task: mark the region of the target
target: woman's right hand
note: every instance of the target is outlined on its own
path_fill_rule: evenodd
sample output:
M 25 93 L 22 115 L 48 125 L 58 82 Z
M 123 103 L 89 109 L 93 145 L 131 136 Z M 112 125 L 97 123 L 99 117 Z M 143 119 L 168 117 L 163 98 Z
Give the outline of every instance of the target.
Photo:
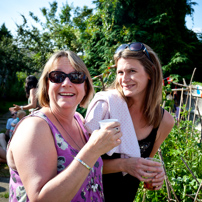
M 115 147 L 121 144 L 121 142 L 120 138 L 122 135 L 122 134 L 120 130 L 120 123 L 118 122 L 112 122 L 114 123 L 110 123 L 105 127 L 98 130 L 93 131 L 87 144 L 90 146 L 93 151 L 93 152 L 97 152 L 99 155 L 99 156 L 105 153 L 106 153 Z
M 9 111 L 17 111 L 21 109 L 21 107 L 15 104 L 14 103 L 12 108 L 11 106 L 9 109 Z

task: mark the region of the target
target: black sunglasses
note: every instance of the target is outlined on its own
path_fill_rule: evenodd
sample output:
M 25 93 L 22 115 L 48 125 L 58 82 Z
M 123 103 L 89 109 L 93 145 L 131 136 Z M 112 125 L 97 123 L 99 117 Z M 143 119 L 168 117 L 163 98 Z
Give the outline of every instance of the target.
M 143 51 L 151 62 L 153 63 L 145 46 L 143 46 L 145 45 L 139 42 L 133 42 L 129 44 L 123 44 L 118 47 L 115 52 L 115 54 L 120 53 L 118 52 L 125 50 L 123 49 L 129 48 L 129 50 L 134 51 Z
M 53 71 L 49 73 L 49 80 L 53 83 L 62 83 L 66 78 L 67 76 L 71 82 L 75 84 L 79 84 L 83 83 L 86 79 L 87 78 L 85 74 L 86 73 L 75 71 L 76 72 L 72 72 L 68 74 L 67 74 L 61 71 Z

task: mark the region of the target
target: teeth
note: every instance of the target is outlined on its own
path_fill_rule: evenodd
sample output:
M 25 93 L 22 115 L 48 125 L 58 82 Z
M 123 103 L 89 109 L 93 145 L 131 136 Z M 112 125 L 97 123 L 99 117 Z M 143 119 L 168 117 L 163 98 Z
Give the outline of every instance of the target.
M 71 93 L 60 93 L 60 95 L 69 96 L 73 96 L 75 94 Z

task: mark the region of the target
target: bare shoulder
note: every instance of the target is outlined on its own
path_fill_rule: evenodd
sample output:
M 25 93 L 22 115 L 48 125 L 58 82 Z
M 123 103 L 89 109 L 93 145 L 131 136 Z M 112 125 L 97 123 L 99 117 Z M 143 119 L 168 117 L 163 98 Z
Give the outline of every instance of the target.
M 164 110 L 164 115 L 162 120 L 162 124 L 167 127 L 171 127 L 172 128 L 174 126 L 175 122 L 174 118 L 168 111 Z
M 30 93 L 32 94 L 36 94 L 37 90 L 36 88 L 32 88 L 31 90 L 30 88 Z
M 16 145 L 19 141 L 19 144 L 23 142 L 26 143 L 34 141 L 36 144 L 36 142 L 38 143 L 44 139 L 46 139 L 50 136 L 51 132 L 51 131 L 47 122 L 41 118 L 37 117 L 27 117 L 18 125 L 16 130 L 12 137 L 11 146 L 12 144 L 12 143 Z
M 175 123 L 174 117 L 168 112 L 169 111 L 164 110 L 164 114 L 162 120 L 160 124 L 159 129 L 160 134 L 162 134 L 162 135 L 167 137 L 168 133 L 169 134 L 173 127 Z
M 83 121 L 85 121 L 83 116 L 78 112 L 75 113 L 79 116 L 83 123 L 85 122 Z

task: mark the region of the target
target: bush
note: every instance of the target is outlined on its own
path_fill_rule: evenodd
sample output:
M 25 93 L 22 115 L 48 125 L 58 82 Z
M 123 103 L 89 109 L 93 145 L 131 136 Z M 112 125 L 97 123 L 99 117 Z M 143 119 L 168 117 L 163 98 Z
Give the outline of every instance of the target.
M 179 201 L 186 202 L 192 202 L 199 187 L 199 185 L 202 181 L 202 174 L 201 170 L 202 166 L 202 145 L 200 142 L 200 134 L 198 130 L 192 129 L 192 121 L 188 121 L 186 120 L 181 120 L 179 124 L 174 126 L 168 137 L 161 146 L 161 150 L 166 169 L 167 175 L 170 182 Z M 146 191 L 145 202 L 166 201 L 168 200 L 168 195 L 165 183 L 160 191 Z M 140 183 L 140 187 L 136 196 L 135 202 L 139 202 L 142 201 L 144 192 L 143 187 Z M 187 112 L 184 105 L 181 115 L 185 117 L 187 116 Z M 195 180 L 185 164 L 186 163 L 196 178 Z M 198 199 L 202 199 L 202 195 L 198 195 Z M 172 199 L 175 199 L 173 193 L 171 192 Z M 156 154 L 155 158 L 158 158 L 158 154 Z M 185 162 L 184 164 L 183 159 Z

